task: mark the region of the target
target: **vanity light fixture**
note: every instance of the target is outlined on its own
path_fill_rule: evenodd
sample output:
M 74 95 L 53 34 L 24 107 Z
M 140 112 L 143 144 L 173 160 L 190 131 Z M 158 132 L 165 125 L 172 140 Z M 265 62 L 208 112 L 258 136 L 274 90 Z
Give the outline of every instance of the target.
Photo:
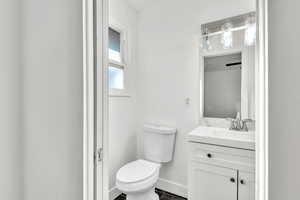
M 224 49 L 227 49 L 232 47 L 233 45 L 233 41 L 232 30 L 231 30 L 233 26 L 232 25 L 232 24 L 228 22 L 229 23 L 225 23 L 222 27 L 222 31 L 223 31 L 221 39 L 221 43 L 222 43 Z
M 219 38 L 222 46 L 225 49 L 229 49 L 233 47 L 233 32 L 242 31 L 242 34 L 244 34 L 244 40 L 243 42 L 245 46 L 251 46 L 255 44 L 256 38 L 256 12 L 252 12 L 244 14 L 237 16 L 231 17 L 216 21 L 204 24 L 201 25 L 201 48 L 206 51 L 214 48 L 215 41 L 211 38 L 215 36 Z

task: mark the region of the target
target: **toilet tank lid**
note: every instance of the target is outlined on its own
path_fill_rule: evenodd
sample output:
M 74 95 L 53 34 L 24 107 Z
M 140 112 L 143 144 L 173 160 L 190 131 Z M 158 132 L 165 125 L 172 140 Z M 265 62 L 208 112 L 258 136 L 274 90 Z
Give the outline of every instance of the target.
M 175 134 L 177 130 L 176 128 L 166 126 L 162 125 L 149 124 L 145 124 L 144 127 L 144 131 L 147 132 L 155 133 L 160 134 Z

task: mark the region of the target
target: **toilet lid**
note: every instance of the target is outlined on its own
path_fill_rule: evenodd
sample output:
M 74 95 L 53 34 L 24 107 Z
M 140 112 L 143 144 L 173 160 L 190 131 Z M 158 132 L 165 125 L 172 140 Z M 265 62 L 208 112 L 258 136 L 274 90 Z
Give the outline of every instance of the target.
M 160 164 L 155 163 L 143 160 L 138 160 L 131 162 L 122 167 L 117 173 L 117 177 L 116 177 L 118 181 L 126 183 L 138 182 L 146 179 L 150 177 L 155 174 L 160 167 Z

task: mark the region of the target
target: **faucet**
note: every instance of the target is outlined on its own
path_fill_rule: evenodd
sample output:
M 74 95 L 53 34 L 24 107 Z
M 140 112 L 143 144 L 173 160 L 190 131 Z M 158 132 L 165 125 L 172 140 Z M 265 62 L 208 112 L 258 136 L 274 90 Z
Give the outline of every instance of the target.
M 243 119 L 242 121 L 241 117 L 240 112 L 237 112 L 236 118 L 234 119 L 230 119 L 232 118 L 228 119 L 231 121 L 230 129 L 229 127 L 230 130 L 243 131 L 247 132 L 248 131 L 247 122 L 251 122 L 253 120 L 249 119 Z

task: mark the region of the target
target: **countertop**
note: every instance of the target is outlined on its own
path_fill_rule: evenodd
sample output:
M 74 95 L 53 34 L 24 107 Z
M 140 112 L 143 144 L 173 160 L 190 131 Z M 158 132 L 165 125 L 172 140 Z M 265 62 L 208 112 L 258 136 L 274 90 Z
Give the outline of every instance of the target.
M 188 134 L 188 141 L 191 142 L 196 142 L 215 145 L 224 146 L 235 148 L 254 150 L 255 150 L 255 133 L 252 131 L 246 132 L 230 130 L 228 129 L 215 127 L 203 126 L 199 126 Z

